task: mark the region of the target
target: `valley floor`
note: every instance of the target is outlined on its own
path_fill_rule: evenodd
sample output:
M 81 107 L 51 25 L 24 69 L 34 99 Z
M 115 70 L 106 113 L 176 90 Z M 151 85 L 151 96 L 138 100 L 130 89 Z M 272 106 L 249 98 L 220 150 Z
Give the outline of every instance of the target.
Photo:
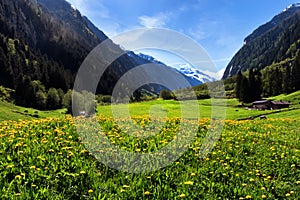
M 120 114 L 120 110 L 126 110 L 128 105 L 117 105 L 116 112 L 110 112 L 110 106 L 98 106 L 99 117 L 86 119 L 80 118 L 74 119 L 68 115 L 61 114 L 63 110 L 47 112 L 37 112 L 43 118 L 36 118 L 31 114 L 37 114 L 35 110 L 22 108 L 6 103 L 0 103 L 1 114 L 0 131 L 0 199 L 183 199 L 296 199 L 300 194 L 300 119 L 298 107 L 298 95 L 288 97 L 293 104 L 292 108 L 268 115 L 265 120 L 235 120 L 244 117 L 266 114 L 271 111 L 255 111 L 237 107 L 239 103 L 235 100 L 225 100 L 226 105 L 221 100 L 217 100 L 214 105 L 221 114 L 217 112 L 215 120 L 210 120 L 212 111 L 211 100 L 204 100 L 196 102 L 200 109 L 201 120 L 190 119 L 181 123 L 179 102 L 160 100 L 133 104 L 129 104 L 129 112 L 133 116 L 131 120 L 113 118 L 114 114 Z M 173 148 L 168 151 L 161 151 L 176 139 L 177 149 Z M 123 154 L 115 154 L 121 150 L 135 156 L 125 160 Z M 154 154 L 157 162 L 150 162 L 142 156 Z M 160 168 L 168 159 L 174 157 L 173 161 Z M 137 170 L 146 170 L 141 173 L 129 173 Z M 183 125 L 190 127 L 180 132 Z M 179 154 L 178 149 L 184 149 L 183 153 Z M 223 115 L 226 110 L 226 119 L 222 119 Z M 93 122 L 98 126 L 89 126 Z M 8 117 L 15 119 L 7 121 Z M 282 96 L 277 98 L 287 98 Z

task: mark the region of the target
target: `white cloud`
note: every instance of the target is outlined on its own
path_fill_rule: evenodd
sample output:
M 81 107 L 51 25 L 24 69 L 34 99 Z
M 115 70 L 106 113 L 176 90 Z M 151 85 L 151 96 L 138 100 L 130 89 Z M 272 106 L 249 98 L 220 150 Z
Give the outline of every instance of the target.
M 191 36 L 193 38 L 198 41 L 199 41 L 208 37 L 208 33 L 200 26 L 197 26 L 199 27 L 195 29 L 191 29 L 190 28 L 189 33 Z
M 160 28 L 164 27 L 169 20 L 170 18 L 170 14 L 168 13 L 160 13 L 156 15 L 151 17 L 152 16 L 141 16 L 137 19 L 139 19 L 139 23 L 143 26 L 149 28 Z

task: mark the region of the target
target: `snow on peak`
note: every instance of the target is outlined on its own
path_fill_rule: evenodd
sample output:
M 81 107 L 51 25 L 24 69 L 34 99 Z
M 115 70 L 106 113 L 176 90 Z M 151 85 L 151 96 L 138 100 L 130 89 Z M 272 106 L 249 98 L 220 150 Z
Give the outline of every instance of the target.
M 300 8 L 300 3 L 296 3 L 289 5 L 287 8 L 282 11 L 282 12 L 286 12 L 288 10 L 292 8 Z
M 72 4 L 71 3 L 71 8 L 76 11 L 78 9 Z
M 144 53 L 139 53 L 138 56 L 150 62 L 160 64 L 165 64 L 155 58 L 149 55 L 143 54 Z
M 213 78 L 203 73 L 199 70 L 187 63 L 185 64 L 179 64 L 179 67 L 176 69 L 187 76 L 191 77 L 192 78 L 196 79 L 202 83 L 215 81 L 215 78 Z

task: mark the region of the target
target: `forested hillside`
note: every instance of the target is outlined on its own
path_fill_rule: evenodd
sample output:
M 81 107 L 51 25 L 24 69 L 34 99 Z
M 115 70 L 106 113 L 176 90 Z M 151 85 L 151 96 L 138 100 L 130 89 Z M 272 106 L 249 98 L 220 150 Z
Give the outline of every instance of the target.
M 76 73 L 84 59 L 92 49 L 106 39 L 106 35 L 95 27 L 87 18 L 82 16 L 79 11 L 72 8 L 70 4 L 63 0 L 57 0 L 53 1 L 45 0 L 39 0 L 36 5 L 35 1 L 22 0 L 2 0 L 0 4 L 0 85 L 16 90 L 14 98 L 16 103 L 20 105 L 39 108 L 40 109 L 52 109 L 61 107 L 64 96 L 70 88 L 72 89 Z M 126 72 L 139 64 L 133 56 L 128 56 L 124 51 L 124 55 L 120 57 L 112 63 L 104 74 L 98 87 L 97 93 L 102 94 L 111 94 L 113 88 L 119 78 Z M 120 48 L 116 44 L 114 48 Z M 147 90 L 152 87 L 146 87 Z
M 300 48 L 300 9 L 299 4 L 294 4 L 276 16 L 269 22 L 263 25 L 257 29 L 250 35 L 245 39 L 245 44 L 237 53 L 229 63 L 223 76 L 223 79 L 236 75 L 240 70 L 244 72 L 252 68 L 262 69 L 275 63 L 279 63 L 283 61 L 288 62 L 292 65 L 295 60 L 295 57 Z

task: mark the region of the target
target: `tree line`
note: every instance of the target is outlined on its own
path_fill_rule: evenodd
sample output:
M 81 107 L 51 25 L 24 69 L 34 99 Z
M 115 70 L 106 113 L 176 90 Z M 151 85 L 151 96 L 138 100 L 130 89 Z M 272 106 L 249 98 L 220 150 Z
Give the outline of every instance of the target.
M 262 70 L 256 68 L 252 68 L 243 74 L 240 70 L 236 76 L 235 96 L 242 102 L 248 103 L 262 98 L 263 97 L 275 96 L 283 93 L 288 94 L 300 90 L 300 50 L 298 50 L 294 58 L 295 59 L 287 59 L 279 63 L 275 63 L 267 67 Z

